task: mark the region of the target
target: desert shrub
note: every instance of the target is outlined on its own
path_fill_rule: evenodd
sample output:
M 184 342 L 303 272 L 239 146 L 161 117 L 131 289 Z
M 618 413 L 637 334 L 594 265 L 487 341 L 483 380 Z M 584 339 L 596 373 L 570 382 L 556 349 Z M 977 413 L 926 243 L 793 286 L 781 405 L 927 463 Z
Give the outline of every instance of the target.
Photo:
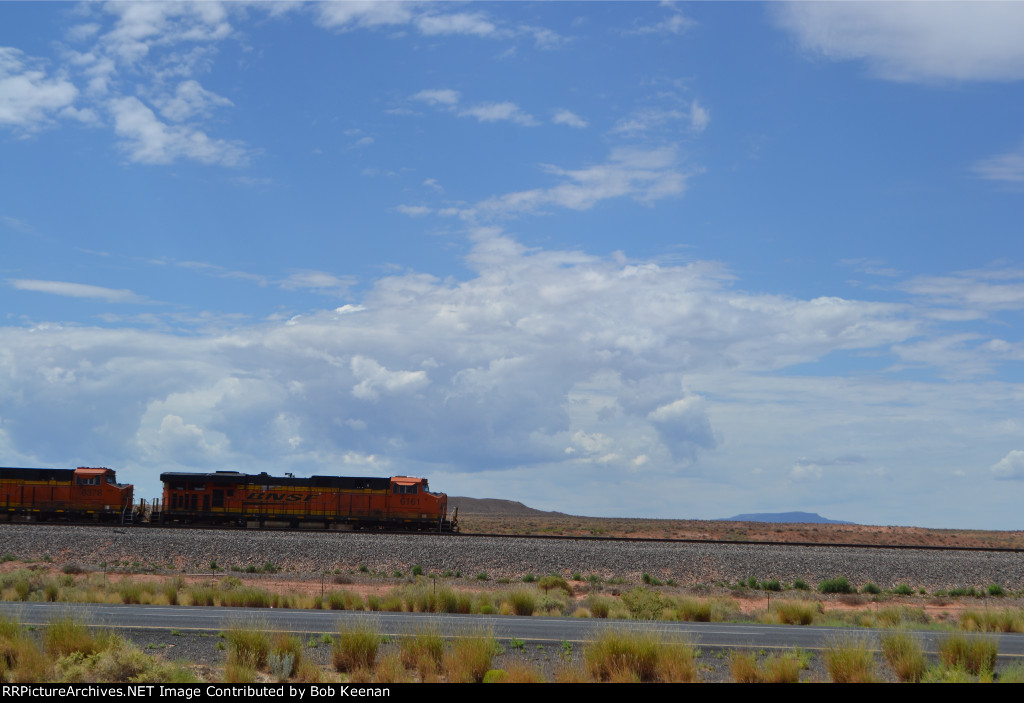
M 358 594 L 351 591 L 342 590 L 340 591 L 333 591 L 327 594 L 325 604 L 330 610 L 361 610 L 365 607 L 362 597 Z
M 43 645 L 47 653 L 54 657 L 58 658 L 74 653 L 80 653 L 84 655 L 91 655 L 102 649 L 109 636 L 96 636 L 90 633 L 87 626 L 69 615 L 63 615 L 53 620 L 46 628 L 43 635 Z
M 976 636 L 970 637 L 961 633 L 953 633 L 939 643 L 938 650 L 940 659 L 948 668 L 961 668 L 974 675 L 993 671 L 998 653 L 998 642 L 993 638 Z
M 636 619 L 654 620 L 660 617 L 664 608 L 664 604 L 660 594 L 648 588 L 639 586 L 622 595 L 622 602 L 628 609 L 632 617 Z
M 339 633 L 333 642 L 333 662 L 336 670 L 350 672 L 358 668 L 371 669 L 375 662 L 382 638 L 376 626 L 366 621 L 360 621 L 349 624 L 342 624 L 339 629 Z
M 1005 591 L 1002 586 L 996 583 L 992 583 L 987 587 L 987 591 L 990 596 L 999 597 L 1005 596 Z
M 683 621 L 704 622 L 712 622 L 713 606 L 711 601 L 707 599 L 687 598 L 681 598 L 676 601 L 676 606 L 674 613 L 676 618 Z
M 369 681 L 373 683 L 387 684 L 402 683 L 411 683 L 414 679 L 404 666 L 399 652 L 390 652 L 381 657 L 374 666 Z
M 251 587 L 240 587 L 226 590 L 221 593 L 220 599 L 222 605 L 230 607 L 261 608 L 273 607 L 273 596 L 268 592 L 262 589 Z
M 594 618 L 608 618 L 613 603 L 611 599 L 607 597 L 592 594 L 587 597 L 587 606 Z
M 824 653 L 826 667 L 833 682 L 838 683 L 870 683 L 876 680 L 874 655 L 865 639 L 857 637 L 849 637 L 832 640 L 827 646 Z
M 258 621 L 251 621 L 246 623 L 232 623 L 225 632 L 225 639 L 229 650 L 228 662 L 236 669 L 236 673 L 244 678 L 251 670 L 256 671 L 266 666 L 268 656 L 271 649 L 271 640 L 266 624 Z
M 696 680 L 697 673 L 693 645 L 685 640 L 667 640 L 653 633 L 626 632 L 607 630 L 585 649 L 584 662 L 592 677 L 598 681 L 617 682 L 686 682 Z
M 881 593 L 881 588 L 872 582 L 869 582 L 861 588 L 861 593 L 876 595 Z
M 905 631 L 895 631 L 881 635 L 881 648 L 884 657 L 900 680 L 904 682 L 920 682 L 926 668 L 926 663 L 923 648 L 919 638 Z
M 567 594 L 571 596 L 573 592 L 571 587 L 565 579 L 555 574 L 551 574 L 540 578 L 537 583 L 539 588 L 547 592 L 556 589 L 562 590 Z
M 535 666 L 518 659 L 511 662 L 506 668 L 503 683 L 546 683 L 545 679 L 541 671 Z
M 436 627 L 419 630 L 413 635 L 401 639 L 399 643 L 399 650 L 404 666 L 416 671 L 424 682 L 435 681 L 443 659 L 444 651 L 444 644 L 439 631 Z
M 304 647 L 299 637 L 280 632 L 273 634 L 270 654 L 268 656 L 268 666 L 272 675 L 279 681 L 288 680 L 301 666 L 304 654 Z
M 792 586 L 794 590 L 810 590 L 810 586 L 805 580 L 797 578 L 798 579 L 794 579 Z
M 537 600 L 535 594 L 531 591 L 520 589 L 511 591 L 506 597 L 515 615 L 524 616 L 529 616 L 533 614 L 537 607 Z
M 447 673 L 449 681 L 453 683 L 477 683 L 482 682 L 485 675 L 492 667 L 492 662 L 498 651 L 498 645 L 492 631 L 482 630 L 462 636 L 456 639 L 449 650 L 443 657 L 444 668 Z
M 906 606 L 897 606 L 879 609 L 873 613 L 876 626 L 892 628 L 915 625 L 922 625 L 930 622 L 930 618 L 923 608 L 917 608 Z
M 1002 683 L 1024 683 L 1024 662 L 1019 662 L 1003 669 L 999 674 L 998 680 Z
M 898 595 L 909 596 L 914 594 L 914 590 L 907 584 L 899 584 L 893 591 Z
M 848 594 L 855 593 L 855 590 L 846 577 L 842 576 L 820 582 L 817 589 L 823 594 L 832 593 Z
M 214 606 L 217 600 L 218 592 L 217 588 L 208 586 L 193 586 L 188 592 L 192 605 L 201 606 Z
M 735 683 L 761 683 L 760 668 L 758 667 L 756 654 L 752 652 L 744 652 L 734 651 L 730 658 L 730 672 Z
M 967 610 L 962 613 L 959 620 L 959 624 L 962 629 L 975 631 L 990 632 L 1024 632 L 1024 610 L 1018 609 L 987 609 L 985 610 Z
M 801 625 L 811 625 L 820 613 L 818 604 L 809 601 L 797 600 L 781 600 L 775 602 L 773 609 L 769 614 L 772 621 L 782 624 Z
M 746 653 L 734 652 L 730 660 L 730 671 L 734 681 L 738 683 L 794 683 L 799 682 L 799 674 L 802 667 L 800 660 L 792 654 L 774 655 L 765 658 L 762 663 L 758 664 L 756 655 L 751 652 Z
M 641 579 L 644 584 L 657 587 L 664 585 L 664 582 L 653 576 L 650 573 L 644 572 Z

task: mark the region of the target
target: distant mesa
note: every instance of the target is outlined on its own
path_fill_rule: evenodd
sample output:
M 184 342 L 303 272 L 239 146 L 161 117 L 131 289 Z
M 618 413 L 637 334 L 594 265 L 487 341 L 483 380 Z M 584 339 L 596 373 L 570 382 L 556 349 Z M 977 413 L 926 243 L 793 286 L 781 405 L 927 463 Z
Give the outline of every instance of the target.
M 528 507 L 521 502 L 499 499 L 483 499 L 448 496 L 448 511 L 450 516 L 457 507 L 461 515 L 489 515 L 528 516 L 539 517 L 543 516 L 554 517 L 564 517 L 568 514 L 554 511 L 544 511 Z
M 801 512 L 785 512 L 783 513 L 764 513 L 742 514 L 727 518 L 719 518 L 718 521 L 750 522 L 781 523 L 813 523 L 847 525 L 857 524 L 851 522 L 828 519 L 815 513 Z

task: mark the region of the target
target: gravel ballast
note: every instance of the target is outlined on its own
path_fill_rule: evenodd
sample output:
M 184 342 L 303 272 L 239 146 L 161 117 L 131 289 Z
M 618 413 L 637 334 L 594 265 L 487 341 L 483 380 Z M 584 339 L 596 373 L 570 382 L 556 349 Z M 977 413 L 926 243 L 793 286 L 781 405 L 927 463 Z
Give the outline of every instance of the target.
M 571 539 L 558 540 L 493 537 L 475 538 L 447 535 L 411 535 L 233 530 L 162 529 L 143 527 L 86 527 L 52 524 L 0 524 L 1 551 L 22 560 L 45 560 L 89 566 L 118 563 L 191 572 L 205 570 L 214 561 L 222 568 L 260 566 L 268 562 L 297 574 L 316 574 L 365 566 L 372 571 L 405 571 L 417 563 L 425 573 L 460 572 L 464 575 L 486 574 L 489 579 L 518 578 L 525 574 L 576 573 L 633 579 L 646 572 L 662 579 L 673 579 L 683 585 L 733 582 L 753 576 L 760 580 L 776 579 L 787 583 L 799 578 L 812 584 L 842 575 L 856 585 L 872 582 L 885 589 L 903 583 L 932 590 L 956 587 L 984 587 L 994 582 L 1015 590 L 1024 588 L 1024 554 L 1009 552 L 949 551 L 913 549 L 646 542 L 607 542 Z

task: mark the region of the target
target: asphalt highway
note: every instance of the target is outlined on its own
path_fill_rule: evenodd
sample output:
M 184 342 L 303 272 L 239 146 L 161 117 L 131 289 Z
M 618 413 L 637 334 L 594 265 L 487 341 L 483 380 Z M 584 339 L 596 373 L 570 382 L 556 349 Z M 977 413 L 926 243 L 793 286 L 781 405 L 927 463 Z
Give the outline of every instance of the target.
M 877 648 L 878 638 L 882 630 L 841 627 L 792 626 L 739 623 L 711 623 L 611 620 L 551 617 L 482 616 L 474 615 L 205 607 L 18 602 L 1 602 L 0 612 L 26 625 L 42 627 L 57 617 L 70 615 L 89 625 L 118 629 L 216 633 L 234 624 L 253 623 L 266 630 L 306 634 L 337 632 L 340 622 L 370 619 L 375 622 L 384 636 L 402 636 L 429 626 L 436 627 L 444 636 L 461 636 L 488 629 L 500 640 L 516 639 L 538 643 L 584 643 L 594 640 L 599 633 L 609 628 L 660 633 L 669 637 L 683 637 L 705 648 L 823 649 L 832 638 L 854 635 L 864 637 Z M 998 636 L 1000 657 L 1024 657 L 1024 634 L 1011 634 L 969 636 Z M 916 633 L 923 641 L 926 651 L 935 652 L 938 641 L 949 633 L 922 629 Z

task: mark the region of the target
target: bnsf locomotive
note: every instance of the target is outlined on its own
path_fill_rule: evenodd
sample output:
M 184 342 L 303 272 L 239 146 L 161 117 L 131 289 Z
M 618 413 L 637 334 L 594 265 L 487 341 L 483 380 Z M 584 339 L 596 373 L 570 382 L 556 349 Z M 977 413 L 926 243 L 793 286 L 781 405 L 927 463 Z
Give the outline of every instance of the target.
M 296 527 L 342 529 L 396 529 L 452 532 L 458 529 L 456 516 L 448 518 L 446 494 L 429 492 L 427 479 L 401 476 L 386 478 L 319 476 L 304 478 L 272 476 L 266 473 L 252 475 L 231 471 L 208 473 L 163 473 L 163 501 L 150 506 L 133 504 L 133 486 L 116 483 L 114 470 L 82 467 L 74 470 L 52 469 L 0 468 L 0 519 L 13 520 L 84 519 L 161 524 L 198 524 L 255 527 Z
M 203 474 L 185 473 L 165 473 L 160 476 L 164 486 L 162 521 L 244 525 L 252 527 L 302 527 L 392 529 L 449 531 L 455 530 L 455 521 L 447 519 L 447 495 L 429 492 L 427 479 L 401 476 L 386 478 L 319 476 L 304 478 L 270 476 L 266 473 L 251 475 L 227 471 Z
M 80 467 L 75 469 L 0 468 L 0 508 L 8 521 L 16 516 L 39 520 L 54 518 L 131 521 L 133 510 L 133 485 L 117 484 L 115 472 L 111 469 Z

